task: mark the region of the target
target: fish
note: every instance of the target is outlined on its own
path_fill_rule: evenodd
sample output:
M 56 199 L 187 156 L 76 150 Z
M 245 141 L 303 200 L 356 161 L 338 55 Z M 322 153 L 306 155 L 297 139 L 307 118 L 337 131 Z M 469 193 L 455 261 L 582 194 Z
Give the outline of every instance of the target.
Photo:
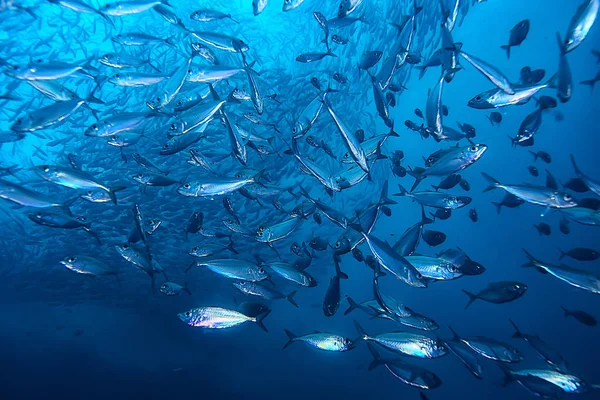
M 454 336 L 453 341 L 460 341 L 468 346 L 473 351 L 485 358 L 488 359 L 505 363 L 517 363 L 523 359 L 523 357 L 519 350 L 509 345 L 495 339 L 478 336 L 465 338 L 461 337 L 450 327 L 449 328 Z
M 501 72 L 496 68 L 480 59 L 467 53 L 460 49 L 459 54 L 461 56 L 480 72 L 489 80 L 500 89 L 509 94 L 514 94 L 515 92 L 508 78 Z
M 423 240 L 430 246 L 434 247 L 440 245 L 445 242 L 447 236 L 443 232 L 431 230 L 427 230 L 422 233 Z
M 556 349 L 552 348 L 539 337 L 539 336 L 523 333 L 512 320 L 508 319 L 515 331 L 512 336 L 514 338 L 522 339 L 527 342 L 542 359 L 549 365 L 559 371 L 567 371 L 568 369 L 567 362 Z
M 600 294 L 600 275 L 585 271 L 576 269 L 565 265 L 554 265 L 539 260 L 533 257 L 530 253 L 523 249 L 529 261 L 522 267 L 533 267 L 544 274 L 548 273 L 562 281 L 570 285 L 593 293 Z
M 580 5 L 570 21 L 567 33 L 561 47 L 561 53 L 567 54 L 580 46 L 587 36 L 597 17 L 598 12 L 600 8 L 600 1 L 596 0 L 584 0 Z
M 530 27 L 530 20 L 526 19 L 519 22 L 511 29 L 508 44 L 506 45 L 502 45 L 501 48 L 505 50 L 507 54 L 507 58 L 510 59 L 511 48 L 516 46 L 520 46 L 524 41 L 527 37 Z
M 212 307 L 201 307 L 188 310 L 177 315 L 180 320 L 190 326 L 211 329 L 225 329 L 249 322 L 254 322 L 262 329 L 268 332 L 267 328 L 263 325 L 263 320 L 269 315 L 270 311 L 256 317 L 249 317 L 237 311 L 227 309 L 220 307 Z
M 567 193 L 563 193 L 544 187 L 529 185 L 510 185 L 502 184 L 486 173 L 481 173 L 490 185 L 483 191 L 489 191 L 498 188 L 502 188 L 507 192 L 529 203 L 543 206 L 549 208 L 564 209 L 578 206 L 576 202 L 571 195 Z
M 217 274 L 230 279 L 234 279 L 251 282 L 259 282 L 269 278 L 267 271 L 261 266 L 239 259 L 226 259 L 211 259 L 207 260 L 201 259 L 192 263 L 185 272 L 189 271 L 190 268 L 194 266 L 199 267 L 206 267 Z
M 566 256 L 567 256 L 578 261 L 592 261 L 596 260 L 600 258 L 600 252 L 596 251 L 597 250 L 586 248 L 579 247 L 566 251 L 559 249 L 560 253 L 559 261 L 561 260 Z
M 189 290 L 187 286 L 187 282 L 182 286 L 177 284 L 173 282 L 167 282 L 163 284 L 162 284 L 159 290 L 162 293 L 167 296 L 176 296 L 180 294 L 180 293 L 184 291 L 190 295 L 192 294 L 190 290 Z
M 307 344 L 307 345 L 324 351 L 339 352 L 344 352 L 349 351 L 356 347 L 356 343 L 345 337 L 334 334 L 323 332 L 316 332 L 300 336 L 298 336 L 286 329 L 285 332 L 289 339 L 284 346 L 283 349 L 287 348 L 290 345 L 295 342 L 301 342 Z
M 392 375 L 407 385 L 423 389 L 434 389 L 442 385 L 442 380 L 433 372 L 421 367 L 407 363 L 406 363 L 399 359 L 383 359 L 372 344 L 368 343 L 367 345 L 373 357 L 373 360 L 367 369 L 372 370 L 380 365 L 384 365 Z
M 408 332 L 395 332 L 387 333 L 371 336 L 367 334 L 357 321 L 353 321 L 361 339 L 362 340 L 375 343 L 389 350 L 408 356 L 425 359 L 432 359 L 442 357 L 447 354 L 447 350 L 442 341 L 438 339 L 432 339 L 425 335 Z
M 436 208 L 454 210 L 464 207 L 471 203 L 472 198 L 465 196 L 456 196 L 438 192 L 430 192 L 426 191 L 420 192 L 408 192 L 403 186 L 399 184 L 400 193 L 394 194 L 394 196 L 400 196 L 409 197 L 416 201 L 422 205 Z
M 542 222 L 536 225 L 534 223 L 534 228 L 537 230 L 541 237 L 542 236 L 549 236 L 551 233 L 551 226 L 543 222 Z
M 474 301 L 479 300 L 494 304 L 501 304 L 513 301 L 523 296 L 526 292 L 528 288 L 525 284 L 513 281 L 501 281 L 499 282 L 494 282 L 490 283 L 482 290 L 478 293 L 474 294 L 463 289 L 462 291 L 469 297 L 469 301 L 465 307 L 465 309 L 470 307 Z
M 597 321 L 596 318 L 584 311 L 580 310 L 569 310 L 562 306 L 561 305 L 561 309 L 565 312 L 564 313 L 565 318 L 572 317 L 584 325 L 592 327 L 597 325 Z
M 295 302 L 294 297 L 297 292 L 293 291 L 287 295 L 284 294 L 275 289 L 268 287 L 256 282 L 240 281 L 238 282 L 234 282 L 233 285 L 236 288 L 241 292 L 247 295 L 252 295 L 260 297 L 269 300 L 285 299 L 289 301 L 294 307 L 299 308 L 298 304 Z
M 59 262 L 68 269 L 79 274 L 95 276 L 117 275 L 119 272 L 116 268 L 112 267 L 101 261 L 95 258 L 87 256 L 76 256 L 68 256 Z
M 340 279 L 348 279 L 348 275 L 341 271 L 339 264 L 341 260 L 339 256 L 334 254 L 333 258 L 336 274 L 331 278 L 329 286 L 326 292 L 325 297 L 323 303 L 323 311 L 325 316 L 328 317 L 334 316 L 339 307 L 340 299 Z
M 559 61 L 559 66 L 557 74 L 557 96 L 562 103 L 565 103 L 569 101 L 572 95 L 573 86 L 572 75 L 569 64 L 567 59 L 566 54 L 561 51 Z M 559 49 L 562 49 L 562 41 L 561 37 L 559 33 L 557 33 L 557 38 Z M 600 5 L 600 2 L 597 3 Z
M 40 177 L 47 181 L 66 187 L 79 190 L 101 190 L 107 193 L 113 203 L 117 205 L 117 199 L 115 195 L 115 189 L 96 181 L 92 176 L 85 172 L 72 169 L 67 169 L 62 167 L 49 165 L 41 165 L 35 167 L 35 170 Z

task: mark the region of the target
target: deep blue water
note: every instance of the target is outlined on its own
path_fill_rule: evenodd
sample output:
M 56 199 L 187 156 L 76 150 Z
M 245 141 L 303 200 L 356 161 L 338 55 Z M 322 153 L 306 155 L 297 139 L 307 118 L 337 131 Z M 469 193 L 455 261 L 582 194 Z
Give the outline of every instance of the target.
M 2 178 L 63 201 L 83 192 L 42 181 L 29 167 L 45 164 L 69 167 L 68 154 L 76 154 L 84 169 L 109 187 L 126 186 L 117 204 L 76 201 L 71 207 L 72 215 L 84 215 L 103 241 L 101 246 L 84 231 L 55 229 L 33 224 L 26 215 L 36 211 L 4 200 L 0 206 L 0 363 L 0 396 L 5 399 L 46 396 L 72 398 L 142 397 L 273 398 L 419 398 L 418 390 L 403 384 L 382 367 L 367 371 L 372 358 L 363 342 L 347 353 L 322 352 L 297 343 L 282 351 L 287 339 L 284 328 L 301 335 L 318 329 L 356 339 L 355 318 L 371 333 L 411 330 L 396 323 L 370 318 L 359 310 L 345 316 L 347 294 L 358 301 L 372 299 L 372 271 L 349 254 L 342 256 L 342 269 L 350 278 L 341 282 L 341 305 L 335 317 L 324 317 L 322 300 L 334 271 L 330 249 L 318 253 L 307 271 L 319 281 L 317 288 L 305 288 L 277 279 L 277 288 L 286 294 L 297 289 L 298 310 L 284 300 L 268 302 L 273 311 L 265 320 L 269 334 L 250 323 L 225 330 L 205 330 L 184 325 L 176 315 L 193 307 L 216 306 L 235 309 L 236 301 L 248 300 L 232 286 L 230 280 L 198 267 L 184 273 L 192 259 L 186 252 L 196 244 L 227 243 L 192 233 L 186 242 L 183 232 L 193 211 L 203 211 L 205 227 L 227 233 L 222 199 L 185 198 L 176 192 L 179 182 L 164 188 L 148 187 L 144 194 L 131 176 L 145 170 L 132 159 L 131 153 L 141 153 L 182 182 L 209 176 L 205 170 L 187 164 L 188 149 L 171 156 L 158 155 L 167 138 L 168 118 L 150 121 L 137 145 L 120 150 L 83 133 L 96 120 L 84 106 L 61 124 L 27 133 L 24 139 L 0 146 L 0 166 L 23 168 Z M 522 120 L 536 108 L 535 102 L 502 108 L 503 122 L 493 127 L 486 117 L 490 111 L 467 107 L 468 99 L 494 86 L 466 62 L 450 84 L 444 86 L 443 103 L 450 109 L 443 125 L 469 122 L 478 130 L 474 141 L 489 146 L 482 158 L 461 173 L 472 187 L 468 193 L 458 186 L 448 192 L 472 197 L 472 204 L 427 227 L 444 232 L 448 239 L 437 248 L 420 241 L 417 253 L 433 255 L 457 245 L 486 268 L 485 274 L 432 284 L 426 289 L 414 289 L 388 276 L 381 279 L 382 290 L 441 325 L 432 335 L 450 339 L 449 325 L 462 335 L 492 337 L 518 347 L 526 357 L 514 369 L 546 367 L 526 343 L 512 338 L 511 318 L 526 333 L 537 334 L 569 361 L 569 371 L 591 383 L 599 383 L 597 329 L 563 316 L 560 306 L 584 310 L 599 318 L 596 295 L 521 266 L 526 260 L 522 247 L 543 260 L 559 264 L 560 249 L 580 247 L 599 249 L 600 228 L 571 222 L 568 236 L 558 230 L 562 213 L 556 210 L 542 217 L 543 207 L 527 204 L 497 213 L 491 202 L 503 199 L 503 191 L 482 192 L 487 185 L 480 173 L 485 172 L 503 182 L 544 184 L 546 168 L 563 184 L 575 175 L 568 156 L 573 153 L 581 170 L 599 180 L 597 112 L 600 108 L 598 92 L 578 83 L 594 77 L 600 71 L 592 49 L 600 49 L 600 28 L 595 24 L 583 44 L 568 55 L 574 88 L 571 100 L 545 113 L 533 147 L 512 147 L 508 136 L 515 136 Z M 351 82 L 344 86 L 330 81 L 340 92 L 329 96 L 332 105 L 352 131 L 363 128 L 366 138 L 389 131 L 375 111 L 370 78 L 355 67 L 364 50 L 382 50 L 383 58 L 371 71 L 376 72 L 401 38 L 393 25 L 412 12 L 412 1 L 366 1 L 349 17 L 363 15 L 369 21 L 335 31 L 351 39 L 347 45 L 330 44 L 336 56 L 307 64 L 294 61 L 300 53 L 324 51 L 323 32 L 311 14 L 318 10 L 329 18 L 335 16 L 339 3 L 307 0 L 296 9 L 283 14 L 280 1 L 271 0 L 261 15 L 253 16 L 250 1 L 198 1 L 193 4 L 174 0 L 169 3 L 188 29 L 218 32 L 239 37 L 251 47 L 246 58 L 256 60 L 257 82 L 263 95 L 276 93 L 281 105 L 266 97 L 263 121 L 276 124 L 282 133 L 248 122 L 241 114 L 254 110 L 251 101 L 225 106 L 241 125 L 273 140 L 275 154 L 261 156 L 249 147 L 247 168 L 264 169 L 272 184 L 297 193 L 300 185 L 349 217 L 377 200 L 385 180 L 394 194 L 398 183 L 410 188 L 414 178 L 393 176 L 388 159 L 375 163 L 371 178 L 330 198 L 316 179 L 302 173 L 295 157 L 283 153 L 290 142 L 290 125 L 318 92 L 309 82 L 314 75 L 325 89 L 334 71 L 346 74 Z M 190 37 L 152 11 L 115 18 L 113 27 L 96 14 L 77 13 L 52 3 L 22 2 L 34 9 L 35 19 L 20 9 L 1 10 L 0 58 L 12 65 L 92 60 L 94 77 L 111 76 L 119 72 L 96 62 L 103 53 L 125 52 L 147 59 L 169 74 L 190 56 Z M 555 33 L 564 35 L 580 1 L 492 0 L 476 4 L 462 0 L 453 38 L 464 50 L 494 65 L 516 83 L 522 66 L 545 69 L 547 79 L 557 70 L 559 54 Z M 421 81 L 415 68 L 407 63 L 395 72 L 394 81 L 408 88 L 394 95 L 398 104 L 389 111 L 400 138 L 390 138 L 382 147 L 383 154 L 404 151 L 403 167 L 423 165 L 423 156 L 455 144 L 424 139 L 403 125 L 406 119 L 421 122 L 412 112 L 417 107 L 424 111 L 428 92 L 440 77 L 440 67 L 431 67 Z M 426 394 L 431 399 L 524 399 L 533 397 L 517 384 L 502 388 L 502 374 L 492 361 L 483 361 L 484 380 L 476 380 L 452 354 L 433 360 L 403 359 L 433 370 L 444 383 Z M 149 277 L 119 256 L 113 245 L 126 241 L 132 225 L 132 204 L 139 204 L 145 216 L 164 221 L 148 241 L 153 256 L 165 269 L 171 282 L 187 283 L 192 293 L 171 297 L 152 292 Z M 90 104 L 102 119 L 115 113 L 148 111 L 144 103 L 154 97 L 161 85 L 127 89 L 104 81 L 95 95 L 106 104 Z M 0 132 L 8 132 L 16 119 L 53 102 L 24 82 L 14 89 L 14 77 L 0 77 L 1 93 L 12 91 L 19 99 L 1 101 Z M 412 49 L 426 59 L 440 46 L 440 13 L 438 0 L 418 0 L 424 10 L 416 18 L 416 33 Z M 373 233 L 393 244 L 409 226 L 420 220 L 420 207 L 408 198 L 394 197 L 391 217 L 380 215 Z M 499 305 L 478 301 L 468 309 L 462 289 L 476 292 L 492 281 L 513 280 L 528 284 L 528 292 L 516 301 Z M 258 203 L 235 193 L 229 195 L 244 226 L 252 230 L 286 219 L 272 204 L 273 196 Z M 320 226 L 310 217 L 287 238 L 273 244 L 284 261 L 294 260 L 289 245 L 319 236 L 334 244 L 342 230 L 324 217 Z M 58 261 L 73 255 L 91 256 L 119 270 L 119 278 L 82 276 L 64 268 Z M 339 160 L 346 150 L 331 117 L 324 110 L 309 134 L 327 142 Z M 253 262 L 252 253 L 270 261 L 278 260 L 274 251 L 251 237 L 234 234 L 233 239 L 240 255 L 222 254 Z M 113 43 L 109 37 L 134 30 L 173 40 L 177 49 L 161 44 L 129 48 Z M 206 151 L 230 152 L 226 128 L 216 119 L 210 122 L 205 139 L 190 147 Z M 507 43 L 510 29 L 523 18 L 531 20 L 529 35 L 508 59 L 500 46 Z M 189 20 L 191 11 L 208 7 L 232 14 L 239 24 L 228 20 L 204 23 Z M 301 152 L 332 171 L 339 171 L 343 165 L 313 147 L 301 142 Z M 57 81 L 83 97 L 93 91 L 93 80 L 73 75 Z M 223 98 L 236 86 L 250 88 L 244 71 L 215 88 Z M 232 156 L 213 166 L 219 175 L 232 176 L 244 167 Z M 223 65 L 242 66 L 239 54 L 214 50 Z M 597 273 L 600 263 L 563 259 L 570 266 Z M 284 191 L 279 198 L 287 211 L 303 201 Z M 544 150 L 553 156 L 551 164 L 535 161 L 528 150 Z M 532 225 L 546 221 L 552 228 L 551 236 L 540 236 Z M 423 191 L 440 180 L 431 176 L 418 187 Z M 475 224 L 467 217 L 469 209 L 476 208 L 480 220 Z M 599 391 L 576 395 L 582 399 L 597 399 Z M 535 164 L 541 175 L 534 179 L 526 169 Z M 555 90 L 546 88 L 540 93 L 555 97 Z M 137 72 L 155 72 L 145 64 Z M 157 287 L 164 283 L 163 275 L 156 275 Z M 589 191 L 575 198 L 594 198 Z M 360 248 L 366 256 L 370 249 L 363 243 Z M 184 86 L 187 94 L 201 90 Z

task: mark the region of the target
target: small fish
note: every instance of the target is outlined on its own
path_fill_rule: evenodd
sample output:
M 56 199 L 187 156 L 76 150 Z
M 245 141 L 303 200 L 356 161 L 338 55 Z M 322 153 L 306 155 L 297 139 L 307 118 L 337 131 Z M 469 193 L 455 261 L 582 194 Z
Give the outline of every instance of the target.
M 539 176 L 539 172 L 537 168 L 534 166 L 528 166 L 527 168 L 529 172 L 532 176 L 537 177 Z
M 592 327 L 597 325 L 597 321 L 595 317 L 586 312 L 579 310 L 569 310 L 562 306 L 561 305 L 561 309 L 565 312 L 564 313 L 565 318 L 571 316 L 584 325 Z
M 502 114 L 498 112 L 494 111 L 495 112 L 491 112 L 489 116 L 487 116 L 488 119 L 492 125 L 498 124 L 502 122 Z
M 324 351 L 341 352 L 345 352 L 351 350 L 356 347 L 356 343 L 349 339 L 341 336 L 323 332 L 317 332 L 300 336 L 298 336 L 286 329 L 285 332 L 289 339 L 286 343 L 283 348 L 284 349 L 294 342 L 302 342 L 310 346 Z
M 562 260 L 565 256 L 569 257 L 578 261 L 594 261 L 600 258 L 600 252 L 592 249 L 579 247 L 578 248 L 574 248 L 568 251 L 559 250 L 561 254 L 559 259 Z
M 563 216 L 560 220 L 560 227 L 559 225 L 560 230 L 563 234 L 568 235 L 570 232 L 570 223 L 568 219 Z
M 423 119 L 424 117 L 422 112 L 419 108 L 415 108 L 414 113 L 418 117 Z
M 487 285 L 488 286 L 478 293 L 474 294 L 463 289 L 462 291 L 469 296 L 469 301 L 465 307 L 466 310 L 474 301 L 479 299 L 494 304 L 501 304 L 513 301 L 523 296 L 527 290 L 527 285 L 518 282 L 510 281 L 503 281 L 499 282 L 494 282 Z
M 535 227 L 536 229 L 541 236 L 547 236 L 551 235 L 551 226 L 543 222 L 542 222 L 537 225 L 534 225 L 534 229 Z
M 423 232 L 422 237 L 425 242 L 430 246 L 434 247 L 443 244 L 445 241 L 447 236 L 443 232 L 432 230 L 427 230 Z
M 528 19 L 518 22 L 512 29 L 511 28 L 508 44 L 500 47 L 507 52 L 507 58 L 510 58 L 510 51 L 512 47 L 518 46 L 523 43 L 527 36 L 530 28 L 530 21 Z
M 600 1 L 596 0 L 584 0 L 580 5 L 570 21 L 567 33 L 564 41 L 561 47 L 561 53 L 569 53 L 579 46 L 584 41 L 587 36 L 597 17 L 600 6 Z
M 517 363 L 523 359 L 521 352 L 517 349 L 511 346 L 497 340 L 480 336 L 464 338 L 460 337 L 450 326 L 449 328 L 454 336 L 453 341 L 460 341 L 470 347 L 472 350 L 485 358 L 506 363 Z
M 469 210 L 469 218 L 474 222 L 478 222 L 478 214 L 475 208 L 473 208 Z
M 190 290 L 189 290 L 187 286 L 187 282 L 182 286 L 172 282 L 167 282 L 162 285 L 161 286 L 159 290 L 160 292 L 167 296 L 174 296 L 178 295 L 183 291 L 184 291 L 190 295 L 192 294 Z
M 221 329 L 230 328 L 248 322 L 254 322 L 264 330 L 268 332 L 262 321 L 269 315 L 269 312 L 256 317 L 249 317 L 237 311 L 227 309 L 219 307 L 200 307 L 177 314 L 178 318 L 189 326 L 212 329 Z
M 333 259 L 334 264 L 336 273 L 334 277 L 331 278 L 329 286 L 326 292 L 325 297 L 323 303 L 323 311 L 325 316 L 328 317 L 334 316 L 339 307 L 340 299 L 340 279 L 348 279 L 348 275 L 341 271 L 339 264 L 341 260 L 339 256 L 334 254 Z

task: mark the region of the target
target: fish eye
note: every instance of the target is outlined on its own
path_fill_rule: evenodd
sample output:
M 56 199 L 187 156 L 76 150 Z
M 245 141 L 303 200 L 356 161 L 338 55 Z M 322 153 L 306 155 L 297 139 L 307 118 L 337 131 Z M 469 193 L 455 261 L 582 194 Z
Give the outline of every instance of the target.
M 572 200 L 572 196 L 569 194 L 565 194 L 564 193 L 563 198 L 566 201 L 570 201 Z
M 36 212 L 36 217 L 39 218 L 43 217 L 42 216 L 42 215 L 39 211 L 37 214 Z
M 90 196 L 94 195 L 93 194 L 93 192 L 91 191 L 87 191 L 87 195 Z
M 197 249 L 199 248 L 195 247 L 190 250 L 194 253 L 195 253 L 199 250 Z
M 341 243 L 338 241 L 336 241 L 335 246 L 336 248 L 340 248 L 341 247 Z
M 475 152 L 477 149 L 477 147 L 475 146 L 471 146 L 470 149 L 471 152 Z
M 119 78 L 120 75 L 119 74 L 115 74 L 115 77 L 118 78 Z
M 184 184 L 184 188 L 189 189 L 191 188 L 189 187 L 191 187 L 189 183 L 185 183 L 187 184 Z
M 257 271 L 261 274 L 265 273 L 264 269 L 262 268 L 261 268 Z
M 240 287 L 241 286 L 245 286 L 246 282 L 244 281 L 240 281 L 242 282 L 239 282 Z
M 42 166 L 43 171 L 45 172 L 49 172 L 50 170 L 51 169 L 47 166 Z
M 19 124 L 23 123 L 22 122 L 22 119 L 20 118 L 18 119 L 17 119 L 16 123 Z
M 126 250 L 129 248 L 128 244 L 126 243 L 124 244 L 123 244 L 122 248 Z
M 75 260 L 75 258 L 73 257 L 69 257 L 71 258 L 67 258 L 69 259 L 67 260 L 69 263 L 73 263 Z
M 163 147 L 163 149 L 168 149 L 169 148 L 169 144 L 165 144 Z
M 476 102 L 477 101 L 481 100 L 481 96 L 479 95 L 475 97 Z
M 98 128 L 97 124 L 94 124 L 89 128 L 93 129 L 97 129 Z
M 184 314 L 188 317 L 192 316 L 190 315 L 192 314 L 188 311 Z
M 515 284 L 513 288 L 515 289 L 513 290 L 517 290 L 521 287 L 517 284 Z

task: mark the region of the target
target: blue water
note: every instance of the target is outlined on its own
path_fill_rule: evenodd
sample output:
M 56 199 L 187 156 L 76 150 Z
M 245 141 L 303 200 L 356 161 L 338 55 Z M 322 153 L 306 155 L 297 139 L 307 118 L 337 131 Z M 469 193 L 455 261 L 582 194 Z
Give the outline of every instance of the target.
M 72 215 L 84 215 L 103 241 L 101 246 L 84 231 L 54 229 L 34 224 L 26 216 L 33 210 L 3 201 L 0 205 L 0 365 L 1 399 L 54 397 L 73 398 L 160 398 L 180 396 L 206 398 L 419 398 L 418 390 L 401 383 L 382 367 L 368 372 L 371 356 L 363 342 L 348 353 L 322 352 L 297 343 L 281 351 L 287 340 L 284 328 L 301 335 L 316 330 L 357 338 L 353 320 L 357 318 L 370 334 L 408 329 L 392 322 L 370 318 L 358 310 L 347 316 L 345 294 L 360 302 L 372 298 L 372 271 L 349 254 L 342 257 L 342 269 L 351 279 L 341 281 L 341 305 L 334 317 L 323 316 L 322 301 L 334 271 L 330 250 L 318 253 L 307 271 L 319 281 L 317 288 L 302 288 L 278 279 L 277 286 L 284 294 L 297 289 L 298 310 L 284 300 L 268 302 L 273 311 L 265 320 L 269 334 L 250 323 L 226 330 L 205 330 L 184 325 L 176 314 L 199 306 L 218 306 L 235 309 L 236 301 L 249 300 L 231 285 L 231 281 L 199 267 L 184 273 L 191 260 L 186 252 L 196 244 L 216 242 L 195 233 L 186 242 L 183 232 L 191 212 L 204 211 L 206 227 L 224 232 L 222 199 L 187 198 L 176 193 L 177 185 L 141 191 L 131 176 L 144 170 L 130 157 L 133 152 L 144 154 L 177 180 L 198 179 L 208 173 L 187 163 L 189 151 L 162 157 L 158 152 L 167 139 L 165 120 L 150 124 L 139 143 L 122 151 L 106 144 L 106 138 L 85 137 L 83 131 L 96 121 L 88 109 L 81 108 L 64 123 L 26 134 L 25 139 L 0 146 L 0 167 L 17 166 L 24 169 L 2 178 L 64 201 L 82 193 L 41 180 L 29 167 L 46 164 L 68 167 L 67 153 L 76 154 L 87 172 L 112 187 L 128 186 L 118 194 L 119 204 L 74 202 Z M 578 82 L 595 77 L 599 67 L 591 50 L 600 48 L 600 29 L 596 24 L 582 45 L 567 55 L 575 84 L 571 100 L 546 114 L 532 148 L 512 148 L 508 136 L 514 136 L 522 120 L 535 109 L 535 102 L 501 109 L 503 123 L 492 127 L 486 117 L 490 111 L 467 108 L 467 100 L 493 86 L 468 63 L 444 89 L 443 101 L 450 111 L 443 124 L 456 128 L 455 121 L 471 123 L 477 130 L 475 141 L 489 146 L 482 158 L 460 174 L 472 185 L 469 194 L 457 186 L 449 192 L 473 197 L 472 204 L 427 228 L 445 232 L 448 240 L 436 249 L 421 241 L 417 252 L 431 256 L 457 245 L 487 269 L 483 275 L 432 284 L 426 289 L 414 289 L 388 276 L 380 279 L 383 291 L 440 324 L 432 336 L 451 338 L 448 324 L 464 336 L 488 336 L 509 343 L 526 354 L 518 369 L 546 367 L 525 342 L 513 339 L 509 317 L 525 332 L 538 335 L 568 360 L 570 371 L 590 383 L 599 383 L 597 329 L 564 317 L 560 306 L 584 310 L 598 317 L 598 296 L 521 266 L 526 260 L 521 247 L 542 259 L 558 264 L 559 248 L 599 248 L 600 228 L 572 223 L 569 236 L 559 232 L 560 211 L 541 216 L 544 208 L 529 204 L 497 213 L 491 202 L 503 199 L 503 191 L 481 192 L 487 185 L 479 173 L 486 172 L 503 182 L 544 184 L 546 168 L 562 183 L 575 176 L 568 155 L 574 154 L 581 169 L 599 180 L 597 112 L 600 108 L 599 94 Z M 280 1 L 271 0 L 263 13 L 254 17 L 250 1 L 171 1 L 172 7 L 188 29 L 214 31 L 242 38 L 251 47 L 246 56 L 255 62 L 262 94 L 276 93 L 282 105 L 266 98 L 263 120 L 276 124 L 282 133 L 247 122 L 240 115 L 253 110 L 252 103 L 227 106 L 246 128 L 275 138 L 277 154 L 262 156 L 248 148 L 248 168 L 265 169 L 272 183 L 297 193 L 299 184 L 349 217 L 376 201 L 386 179 L 393 194 L 398 183 L 410 188 L 414 179 L 393 177 L 387 160 L 376 162 L 371 178 L 329 198 L 317 180 L 302 173 L 294 157 L 284 154 L 290 139 L 290 124 L 317 93 L 309 81 L 315 75 L 324 88 L 333 72 L 343 72 L 351 82 L 329 99 L 352 131 L 363 128 L 367 137 L 389 131 L 376 113 L 370 80 L 365 72 L 357 73 L 356 64 L 364 50 L 383 50 L 383 60 L 371 70 L 377 71 L 398 39 L 398 31 L 389 24 L 412 12 L 412 1 L 365 1 L 352 16 L 364 15 L 370 24 L 357 23 L 340 31 L 351 40 L 346 46 L 332 44 L 333 56 L 307 65 L 294 61 L 301 52 L 324 51 L 323 32 L 311 14 L 315 11 L 334 17 L 339 3 L 307 0 L 296 9 L 283 14 Z M 189 56 L 190 39 L 153 10 L 113 19 L 114 27 L 95 14 L 80 14 L 48 2 L 30 2 L 37 19 L 18 9 L 1 10 L 0 57 L 11 64 L 27 65 L 33 58 L 74 63 L 92 57 L 96 77 L 119 73 L 95 61 L 103 53 L 126 51 L 147 59 L 169 74 Z M 564 35 L 580 1 L 543 0 L 491 0 L 476 4 L 463 0 L 453 38 L 468 52 L 501 69 L 514 82 L 523 66 L 545 69 L 548 78 L 557 70 L 559 52 L 554 32 Z M 402 166 L 423 166 L 423 157 L 455 143 L 426 140 L 404 127 L 404 120 L 420 121 L 412 112 L 417 107 L 424 111 L 428 91 L 439 79 L 439 67 L 430 68 L 422 80 L 408 63 L 396 72 L 394 80 L 408 89 L 396 94 L 397 106 L 389 109 L 400 137 L 389 139 L 382 148 L 384 155 L 400 149 L 406 154 Z M 517 384 L 502 388 L 502 374 L 492 361 L 483 361 L 484 380 L 476 380 L 452 354 L 435 360 L 403 359 L 435 371 L 444 384 L 426 394 L 431 399 L 524 399 L 533 397 Z M 128 239 L 134 203 L 139 204 L 146 216 L 164 221 L 148 241 L 153 255 L 174 283 L 187 283 L 192 293 L 171 297 L 152 292 L 149 277 L 121 258 L 113 246 Z M 102 118 L 124 111 L 146 111 L 145 102 L 154 96 L 157 87 L 125 88 L 106 83 L 94 94 L 106 104 L 91 104 Z M 421 0 L 414 45 L 425 61 L 440 45 L 440 14 L 438 0 Z M 408 198 L 396 197 L 391 217 L 380 216 L 373 234 L 393 244 L 409 226 L 420 220 L 420 207 Z M 465 311 L 466 297 L 460 289 L 476 292 L 492 281 L 515 280 L 528 284 L 527 294 L 512 303 L 496 305 L 478 301 Z M 17 117 L 53 103 L 24 82 L 14 89 L 20 100 L 5 100 L 0 108 L 0 132 L 8 131 Z M 252 230 L 284 219 L 267 198 L 260 205 L 236 193 L 230 196 L 242 223 Z M 309 219 L 289 237 L 273 244 L 284 260 L 293 261 L 290 245 L 319 236 L 333 244 L 342 231 L 323 216 L 322 226 Z M 72 255 L 92 256 L 119 270 L 119 282 L 113 277 L 87 277 L 65 269 L 58 261 Z M 175 40 L 178 52 L 163 44 L 124 49 L 110 41 L 111 36 L 133 30 Z M 346 151 L 328 112 L 322 112 L 310 133 L 327 142 L 339 159 Z M 253 261 L 252 253 L 276 261 L 277 254 L 254 238 L 233 234 L 240 258 Z M 209 123 L 208 137 L 191 148 L 229 151 L 226 130 L 217 119 Z M 510 29 L 526 17 L 532 25 L 524 44 L 512 49 L 509 61 L 500 46 L 507 43 Z M 240 24 L 226 20 L 204 24 L 188 19 L 193 10 L 210 7 L 231 14 Z M 89 78 L 69 77 L 58 81 L 84 98 L 95 86 Z M 342 166 L 321 151 L 303 143 L 300 151 L 335 172 Z M 215 86 L 223 98 L 236 86 L 249 87 L 245 72 Z M 243 167 L 232 157 L 213 167 L 219 174 L 231 176 Z M 239 55 L 215 50 L 223 65 L 241 66 Z M 598 273 L 599 262 L 564 261 L 574 267 Z M 529 150 L 543 150 L 551 154 L 553 163 L 534 162 Z M 284 191 L 279 200 L 288 211 L 301 201 Z M 532 225 L 544 222 L 553 227 L 551 236 L 540 236 Z M 4 94 L 15 79 L 2 75 L 0 85 Z M 468 217 L 469 208 L 476 208 L 480 220 L 474 224 Z M 533 178 L 527 171 L 528 165 L 537 165 L 541 177 Z M 419 190 L 438 183 L 438 178 L 426 178 Z M 582 399 L 598 399 L 598 391 L 577 395 Z M 370 250 L 364 243 L 359 247 L 366 256 Z M 547 88 L 542 94 L 554 96 L 556 91 Z M 157 288 L 165 281 L 157 274 Z M 153 72 L 147 65 L 138 71 Z

